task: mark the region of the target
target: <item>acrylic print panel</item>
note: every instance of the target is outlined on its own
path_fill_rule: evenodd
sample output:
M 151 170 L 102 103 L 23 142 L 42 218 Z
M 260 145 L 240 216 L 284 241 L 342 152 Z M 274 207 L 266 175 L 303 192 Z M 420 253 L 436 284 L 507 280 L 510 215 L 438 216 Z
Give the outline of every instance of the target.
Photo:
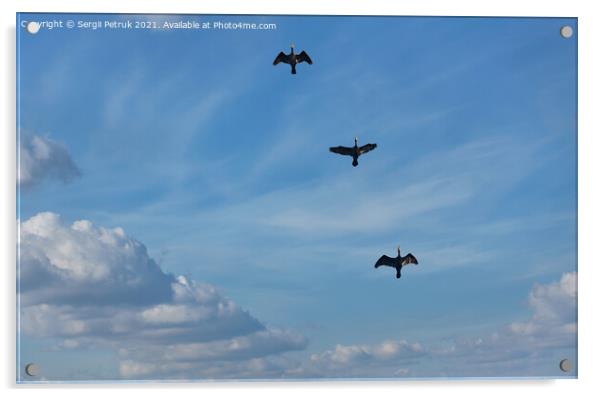
M 576 82 L 577 20 L 573 18 L 514 18 L 54 14 L 17 14 L 18 104 L 18 382 L 28 382 L 260 379 L 389 379 L 478 377 L 573 378 L 577 376 L 576 237 Z

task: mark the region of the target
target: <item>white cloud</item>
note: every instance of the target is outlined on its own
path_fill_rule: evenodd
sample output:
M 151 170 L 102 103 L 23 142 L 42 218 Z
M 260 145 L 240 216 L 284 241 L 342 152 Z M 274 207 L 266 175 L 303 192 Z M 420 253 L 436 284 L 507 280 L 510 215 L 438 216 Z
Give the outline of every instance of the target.
M 527 322 L 514 322 L 509 325 L 508 330 L 510 334 L 518 340 L 539 346 L 556 345 L 565 345 L 569 346 L 574 343 L 577 329 L 577 276 L 576 272 L 562 274 L 560 281 L 544 285 L 535 285 L 529 295 L 528 302 L 533 311 L 532 317 Z
M 195 322 L 210 315 L 210 310 L 196 310 L 185 305 L 178 305 L 160 304 L 145 310 L 140 314 L 144 322 L 155 324 L 179 324 L 189 322 Z
M 139 242 L 126 236 L 121 228 L 109 229 L 96 226 L 85 220 L 75 222 L 69 226 L 64 225 L 57 214 L 45 212 L 36 215 L 21 224 L 20 247 L 22 302 L 28 305 L 38 303 L 51 304 L 76 302 L 98 306 L 104 304 L 146 304 L 165 301 L 171 297 L 174 277 L 163 272 L 153 260 L 149 257 L 145 246 Z
M 268 328 L 229 299 L 222 296 L 214 286 L 164 273 L 148 255 L 145 245 L 128 236 L 121 228 L 106 229 L 83 219 L 66 226 L 56 213 L 40 213 L 21 223 L 20 256 L 21 329 L 28 335 L 39 338 L 58 338 L 64 341 L 57 346 L 70 349 L 92 345 L 103 346 L 119 352 L 121 374 L 127 378 L 166 376 L 177 378 L 200 375 L 216 361 L 225 362 L 231 361 L 244 362 L 292 350 L 304 349 L 307 342 L 305 338 L 290 331 Z
M 407 365 L 415 362 L 428 353 L 421 344 L 415 342 L 411 343 L 403 339 L 397 340 L 386 340 L 380 343 L 372 345 L 365 344 L 359 345 L 336 345 L 334 349 L 312 354 L 307 363 L 301 366 L 296 373 L 291 373 L 291 376 L 348 378 L 349 377 L 378 377 L 376 378 L 406 376 L 410 373 Z
M 342 367 L 356 364 L 367 361 L 379 361 L 383 362 L 416 357 L 421 355 L 425 352 L 419 343 L 409 343 L 403 339 L 398 341 L 385 341 L 377 345 L 351 345 L 349 346 L 337 345 L 334 350 L 328 350 L 320 354 L 313 354 L 310 358 L 313 364 L 324 365 L 328 367 Z
M 48 179 L 55 179 L 66 183 L 79 176 L 80 172 L 78 168 L 72 159 L 66 147 L 62 144 L 45 137 L 33 134 L 26 133 L 22 133 L 20 139 L 19 154 L 20 158 L 17 181 L 22 187 L 31 187 L 39 184 Z
M 536 285 L 529 294 L 529 303 L 534 311 L 534 316 L 532 322 L 544 324 L 564 324 L 576 322 L 576 314 L 575 310 L 577 294 L 577 277 L 576 272 L 563 274 L 559 282 L 546 285 Z
M 315 354 L 311 356 L 311 362 L 318 365 L 324 364 L 328 367 L 339 366 L 348 366 L 367 361 L 377 361 L 384 362 L 410 358 L 414 358 L 423 354 L 424 350 L 419 343 L 409 343 L 403 339 L 398 341 L 388 340 L 376 345 L 349 345 L 351 346 L 336 345 L 335 349 L 326 351 L 320 354 Z

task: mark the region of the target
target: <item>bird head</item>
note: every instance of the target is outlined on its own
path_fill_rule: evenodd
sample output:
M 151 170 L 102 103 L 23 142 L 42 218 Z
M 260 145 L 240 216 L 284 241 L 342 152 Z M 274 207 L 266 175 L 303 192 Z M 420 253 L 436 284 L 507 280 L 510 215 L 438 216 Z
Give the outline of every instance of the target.
M 295 44 L 293 43 L 292 42 L 290 46 L 292 50 L 295 48 Z
M 398 256 L 400 256 L 400 244 L 399 246 L 398 244 L 397 249 Z
M 354 141 L 357 146 L 358 141 L 358 137 L 355 137 L 354 140 Z

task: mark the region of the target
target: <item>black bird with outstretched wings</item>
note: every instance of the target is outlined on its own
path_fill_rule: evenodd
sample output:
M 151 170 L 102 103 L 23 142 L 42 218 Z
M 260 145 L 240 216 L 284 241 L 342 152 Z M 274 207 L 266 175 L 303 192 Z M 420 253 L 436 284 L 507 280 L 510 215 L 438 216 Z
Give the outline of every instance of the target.
M 330 151 L 341 155 L 345 155 L 352 156 L 353 160 L 352 164 L 354 167 L 358 165 L 358 160 L 359 156 L 368 152 L 376 148 L 377 145 L 371 143 L 358 147 L 358 140 L 356 136 L 355 141 L 355 145 L 352 147 L 338 146 L 329 148 Z
M 401 272 L 402 267 L 411 264 L 418 265 L 418 262 L 415 256 L 410 253 L 402 257 L 400 254 L 400 247 L 398 246 L 397 250 L 398 254 L 396 258 L 392 258 L 386 255 L 382 255 L 375 264 L 374 267 L 377 268 L 381 266 L 386 266 L 391 267 L 396 269 L 396 278 L 400 278 Z
M 305 62 L 311 65 L 313 62 L 309 56 L 305 51 L 301 51 L 301 53 L 297 54 L 294 53 L 294 45 L 291 45 L 291 51 L 288 55 L 281 51 L 273 61 L 273 65 L 276 65 L 280 63 L 285 63 L 291 65 L 291 74 L 296 74 L 296 65 L 300 63 Z

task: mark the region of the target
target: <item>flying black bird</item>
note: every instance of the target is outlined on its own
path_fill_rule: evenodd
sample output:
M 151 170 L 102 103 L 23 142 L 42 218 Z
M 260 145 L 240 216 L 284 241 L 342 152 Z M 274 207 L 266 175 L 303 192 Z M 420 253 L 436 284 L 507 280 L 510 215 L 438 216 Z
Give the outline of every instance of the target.
M 400 252 L 400 248 L 398 245 L 397 250 L 398 254 L 396 258 L 391 258 L 386 255 L 382 255 L 379 260 L 375 263 L 374 267 L 377 268 L 381 266 L 387 266 L 392 267 L 396 269 L 396 278 L 400 278 L 401 274 L 400 272 L 403 266 L 411 264 L 418 265 L 417 259 L 410 253 L 402 257 L 401 258 Z
M 363 154 L 368 152 L 376 148 L 378 146 L 375 144 L 368 144 L 358 147 L 358 139 L 356 136 L 355 141 L 355 145 L 352 147 L 336 146 L 338 147 L 330 147 L 330 151 L 338 154 L 352 156 L 353 160 L 352 164 L 355 168 L 358 164 L 358 157 Z
M 296 65 L 302 62 L 306 62 L 311 65 L 313 63 L 311 59 L 305 51 L 300 52 L 302 53 L 296 54 L 294 52 L 294 46 L 295 45 L 291 44 L 291 51 L 288 55 L 281 51 L 277 56 L 273 62 L 273 65 L 276 65 L 281 62 L 289 64 L 291 67 L 291 73 L 296 75 Z

